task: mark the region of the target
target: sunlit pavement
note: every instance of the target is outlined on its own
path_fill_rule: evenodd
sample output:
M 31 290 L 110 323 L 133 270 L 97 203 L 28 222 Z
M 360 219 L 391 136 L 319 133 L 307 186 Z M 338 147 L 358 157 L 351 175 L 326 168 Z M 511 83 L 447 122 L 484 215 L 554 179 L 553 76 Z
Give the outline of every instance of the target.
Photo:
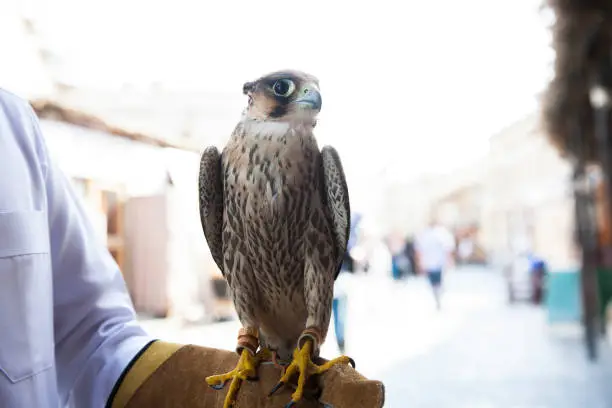
M 602 354 L 599 363 L 591 364 L 586 359 L 579 327 L 549 327 L 544 310 L 528 305 L 509 306 L 506 302 L 503 283 L 498 275 L 489 271 L 459 271 L 449 276 L 446 301 L 441 315 L 433 318 L 428 326 L 414 327 L 412 337 L 433 336 L 428 345 L 421 344 L 421 353 L 403 357 L 394 366 L 383 369 L 378 377 L 387 384 L 387 407 L 524 408 L 612 408 L 612 361 L 607 344 L 602 344 Z M 408 339 L 408 349 L 416 342 Z
M 549 327 L 542 309 L 526 305 L 509 306 L 506 301 L 503 283 L 498 273 L 481 268 L 464 268 L 447 274 L 445 293 L 441 312 L 436 310 L 427 282 L 419 277 L 400 284 L 375 278 L 356 277 L 350 287 L 346 340 L 346 352 L 356 360 L 358 370 L 368 377 L 384 381 L 387 393 L 386 408 L 436 408 L 612 408 L 612 360 L 607 345 L 603 345 L 600 362 L 592 364 L 586 360 L 579 327 Z M 231 322 L 202 326 L 182 327 L 176 322 L 165 320 L 145 320 L 144 324 L 151 333 L 169 341 L 199 344 L 233 350 L 239 323 Z M 324 357 L 332 357 L 338 354 L 332 326 L 322 352 Z

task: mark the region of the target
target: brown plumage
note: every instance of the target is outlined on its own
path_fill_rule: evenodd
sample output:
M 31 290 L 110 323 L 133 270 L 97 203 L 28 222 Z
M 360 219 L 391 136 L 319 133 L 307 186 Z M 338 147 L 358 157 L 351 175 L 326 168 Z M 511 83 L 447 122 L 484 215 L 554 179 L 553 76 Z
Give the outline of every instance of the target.
M 321 102 L 317 79 L 299 71 L 279 71 L 243 85 L 243 92 L 248 96 L 249 104 L 221 155 L 215 147 L 208 147 L 202 155 L 200 174 L 200 204 L 203 229 L 213 257 L 227 281 L 240 321 L 245 329 L 237 350 L 241 353 L 244 347 L 254 353 L 253 340 L 258 337 L 260 347 L 276 352 L 281 359 L 290 360 L 294 351 L 306 338 L 313 341 L 312 355 L 316 355 L 326 335 L 330 320 L 334 281 L 338 273 L 348 240 L 350 217 L 348 190 L 338 155 L 332 147 L 319 148 L 313 132 Z M 233 377 L 214 380 L 227 380 Z
M 556 53 L 555 74 L 544 95 L 543 106 L 543 117 L 547 132 L 552 142 L 563 154 L 575 157 L 584 154 L 588 161 L 598 162 L 597 141 L 594 134 L 594 111 L 589 98 L 589 93 L 593 76 L 600 68 L 602 63 L 610 64 L 612 45 L 612 0 L 546 0 L 547 5 L 554 11 L 556 19 L 552 28 L 553 44 Z M 612 91 L 612 83 L 609 76 L 604 85 L 608 92 Z M 608 68 L 608 76 L 612 74 Z

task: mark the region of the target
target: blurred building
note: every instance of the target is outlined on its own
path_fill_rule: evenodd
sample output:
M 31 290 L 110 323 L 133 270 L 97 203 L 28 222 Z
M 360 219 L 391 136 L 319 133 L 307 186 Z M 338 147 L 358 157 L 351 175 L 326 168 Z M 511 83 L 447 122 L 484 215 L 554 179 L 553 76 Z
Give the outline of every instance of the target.
M 386 234 L 392 233 L 404 236 L 411 235 L 423 228 L 427 225 L 427 220 L 431 212 L 432 201 L 437 194 L 438 186 L 440 179 L 439 175 L 425 174 L 416 179 L 406 182 L 391 182 L 386 185 L 383 190 L 384 202 L 382 205 L 383 211 L 381 211 L 382 223 L 382 227 Z
M 486 159 L 479 159 L 468 165 L 446 174 L 425 174 L 408 183 L 396 183 L 388 184 L 385 193 L 386 200 L 384 210 L 386 232 L 406 236 L 415 234 L 426 226 L 429 220 L 434 217 L 457 235 L 464 235 L 468 230 L 475 241 L 478 242 L 481 223 L 482 208 L 486 191 L 483 183 L 486 169 Z
M 386 198 L 384 215 L 386 232 L 399 231 L 405 235 L 414 233 L 425 226 L 432 215 L 461 237 L 468 233 L 494 263 L 507 258 L 511 253 L 524 249 L 531 249 L 550 261 L 552 267 L 567 268 L 575 265 L 576 254 L 573 242 L 573 198 L 569 183 L 571 169 L 569 163 L 558 155 L 539 126 L 539 116 L 536 112 L 511 124 L 490 138 L 487 156 L 448 174 L 426 174 L 411 182 L 388 184 L 385 194 Z
M 188 148 L 142 134 L 129 132 L 121 128 L 112 126 L 96 117 L 74 109 L 70 109 L 49 100 L 38 100 L 30 102 L 41 120 L 41 127 L 51 155 L 71 180 L 83 202 L 100 238 L 104 242 L 122 270 L 136 309 L 139 313 L 157 316 L 177 315 L 190 320 L 200 320 L 205 314 L 214 315 L 218 306 L 213 295 L 213 280 L 218 273 L 201 230 L 198 206 L 197 185 L 199 154 Z
M 437 216 L 439 221 L 454 230 L 464 229 L 470 227 L 479 229 L 481 221 L 482 205 L 484 198 L 486 192 L 483 185 L 485 166 L 484 160 L 478 160 L 473 163 L 443 177 L 438 196 L 434 198 L 433 205 L 433 211 Z
M 566 160 L 562 159 L 550 144 L 540 126 L 538 113 L 534 113 L 508 126 L 490 139 L 490 147 L 485 173 L 484 186 L 486 191 L 482 214 L 482 240 L 494 260 L 504 258 L 512 252 L 529 249 L 537 253 L 548 261 L 552 268 L 566 268 L 575 266 L 576 256 L 573 240 L 574 209 L 572 192 L 570 186 L 571 166 Z
M 90 113 L 109 122 L 121 124 L 122 128 L 132 132 L 145 134 L 164 143 L 180 146 L 188 150 L 199 151 L 208 145 L 222 145 L 227 141 L 240 117 L 245 101 L 239 87 L 234 93 L 174 90 L 164 88 L 163 84 L 152 84 L 146 87 L 138 87 L 126 84 L 117 89 L 104 90 L 75 87 L 68 84 L 61 84 L 53 98 L 65 106 Z

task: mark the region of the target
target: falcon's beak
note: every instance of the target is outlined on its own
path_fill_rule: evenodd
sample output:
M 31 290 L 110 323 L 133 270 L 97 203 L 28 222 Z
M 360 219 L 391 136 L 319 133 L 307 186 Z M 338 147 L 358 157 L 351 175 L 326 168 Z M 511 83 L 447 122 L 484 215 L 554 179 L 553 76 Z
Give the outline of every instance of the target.
M 314 110 L 321 111 L 322 101 L 321 95 L 318 89 L 314 86 L 306 86 L 300 91 L 301 95 L 294 101 L 300 105 L 304 105 L 309 108 Z

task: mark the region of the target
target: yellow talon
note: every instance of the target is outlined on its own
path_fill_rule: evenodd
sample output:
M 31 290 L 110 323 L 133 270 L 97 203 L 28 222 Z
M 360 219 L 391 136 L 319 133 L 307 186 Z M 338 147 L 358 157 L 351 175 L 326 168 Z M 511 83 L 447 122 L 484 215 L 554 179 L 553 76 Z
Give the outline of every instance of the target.
M 269 351 L 261 350 L 256 356 L 252 356 L 250 352 L 244 349 L 237 365 L 233 370 L 227 373 L 218 375 L 214 375 L 206 378 L 206 381 L 213 389 L 218 390 L 222 389 L 229 380 L 231 380 L 230 388 L 229 389 L 224 402 L 223 408 L 231 408 L 236 400 L 237 393 L 240 387 L 241 382 L 245 380 L 255 380 L 257 376 L 257 368 L 260 362 L 265 359 Z
M 307 339 L 301 349 L 295 348 L 292 361 L 277 384 L 269 394 L 272 395 L 285 384 L 287 384 L 293 375 L 297 372 L 299 372 L 297 387 L 292 395 L 291 402 L 284 408 L 289 408 L 302 399 L 307 379 L 313 375 L 321 374 L 327 371 L 333 366 L 339 364 L 350 364 L 354 367 L 354 362 L 350 357 L 342 356 L 331 360 L 319 366 L 312 362 L 311 359 L 313 345 L 311 339 Z

